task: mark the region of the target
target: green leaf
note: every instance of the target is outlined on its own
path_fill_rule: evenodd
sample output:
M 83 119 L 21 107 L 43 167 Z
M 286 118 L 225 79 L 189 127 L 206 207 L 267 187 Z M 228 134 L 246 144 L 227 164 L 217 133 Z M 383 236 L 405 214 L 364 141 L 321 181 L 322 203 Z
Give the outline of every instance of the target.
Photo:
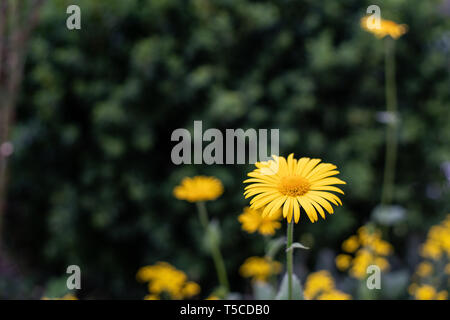
M 276 291 L 274 287 L 268 283 L 260 281 L 256 281 L 253 285 L 253 291 L 254 299 L 257 300 L 272 300 L 274 299 L 276 295 Z
M 266 254 L 265 256 L 270 259 L 273 260 L 275 256 L 281 248 L 286 242 L 286 241 L 285 237 L 280 237 L 269 241 L 268 246 L 267 244 Z
M 292 296 L 293 300 L 303 300 L 303 293 L 301 285 L 299 280 L 294 273 L 292 276 Z M 288 274 L 286 273 L 283 278 L 280 288 L 275 299 L 278 300 L 287 300 L 288 298 Z
M 310 248 L 308 247 L 307 247 L 298 242 L 294 242 L 296 243 L 293 243 L 290 247 L 286 249 L 286 252 L 288 252 L 295 249 L 296 248 L 308 250 Z

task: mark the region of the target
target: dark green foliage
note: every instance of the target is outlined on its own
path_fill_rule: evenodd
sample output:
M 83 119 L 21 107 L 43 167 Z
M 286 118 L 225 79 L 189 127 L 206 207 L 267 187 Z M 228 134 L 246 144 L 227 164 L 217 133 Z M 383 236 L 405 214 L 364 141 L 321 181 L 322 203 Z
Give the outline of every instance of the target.
M 207 166 L 176 166 L 171 163 L 171 132 L 177 128 L 192 128 L 194 120 L 203 120 L 204 128 L 280 128 L 281 155 L 318 157 L 339 167 L 342 179 L 346 181 L 344 203 L 334 215 L 313 225 L 303 217 L 296 229 L 299 238 L 306 235 L 313 241 L 307 263 L 312 268 L 319 249 L 326 247 L 338 250 L 342 240 L 368 219 L 373 208 L 379 203 L 383 173 L 385 125 L 376 120 L 377 112 L 385 110 L 383 41 L 360 29 L 359 22 L 369 4 L 355 0 L 340 1 L 158 0 L 81 0 L 82 26 L 81 31 L 68 31 L 65 26 L 67 1 L 49 1 L 30 47 L 14 133 L 16 151 L 12 159 L 5 238 L 10 251 L 22 265 L 25 275 L 43 286 L 54 277 L 64 277 L 67 265 L 78 264 L 83 272 L 83 297 L 142 298 L 146 288 L 135 281 L 135 273 L 140 266 L 164 260 L 185 271 L 202 286 L 202 297 L 206 297 L 217 282 L 211 260 L 201 249 L 201 232 L 194 205 L 173 199 L 172 189 L 183 177 L 197 174 L 214 175 L 224 181 L 225 193 L 219 200 L 207 204 L 211 216 L 220 220 L 223 237 L 222 245 L 233 290 L 242 291 L 245 287 L 237 268 L 249 255 L 263 255 L 262 237 L 242 232 L 236 218 L 247 203 L 242 197 L 244 179 L 251 165 Z M 394 245 L 403 248 L 409 233 L 424 231 L 449 211 L 449 184 L 441 169 L 441 163 L 450 160 L 450 134 L 449 19 L 437 11 L 438 1 L 395 1 L 389 6 L 380 2 L 382 17 L 409 24 L 409 32 L 397 41 L 397 78 L 400 118 L 399 155 L 394 202 L 406 208 L 407 220 L 392 233 Z M 405 251 L 395 250 L 399 260 L 406 264 Z

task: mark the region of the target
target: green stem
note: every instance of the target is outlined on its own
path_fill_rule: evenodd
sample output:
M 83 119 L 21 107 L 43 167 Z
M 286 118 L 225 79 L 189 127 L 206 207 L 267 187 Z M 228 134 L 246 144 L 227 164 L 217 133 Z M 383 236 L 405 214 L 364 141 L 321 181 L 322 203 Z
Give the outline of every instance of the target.
M 381 203 L 384 205 L 389 205 L 392 201 L 394 189 L 394 183 L 396 166 L 397 150 L 397 128 L 398 124 L 397 107 L 397 92 L 395 76 L 395 40 L 386 37 L 385 42 L 385 91 L 387 112 L 395 117 L 391 121 L 387 123 L 386 136 L 386 148 L 384 173 Z
M 224 288 L 227 295 L 229 291 L 229 284 L 225 265 L 218 243 L 214 241 L 208 245 L 210 245 L 210 252 L 213 259 L 217 274 L 220 285 Z M 208 215 L 206 207 L 205 202 L 201 201 L 200 202 L 196 202 L 200 221 L 205 233 L 208 232 L 209 222 Z
M 292 293 L 293 266 L 293 249 L 291 249 L 287 251 L 286 256 L 287 263 L 288 281 L 288 300 L 292 300 L 293 295 Z M 287 249 L 288 249 L 292 246 L 293 240 L 293 236 L 294 222 L 292 221 L 288 223 L 287 232 Z
M 201 201 L 202 202 L 196 202 L 197 207 L 198 211 L 199 219 L 202 226 L 205 230 L 206 231 L 208 227 L 209 223 L 209 220 L 207 211 L 206 207 L 205 202 Z

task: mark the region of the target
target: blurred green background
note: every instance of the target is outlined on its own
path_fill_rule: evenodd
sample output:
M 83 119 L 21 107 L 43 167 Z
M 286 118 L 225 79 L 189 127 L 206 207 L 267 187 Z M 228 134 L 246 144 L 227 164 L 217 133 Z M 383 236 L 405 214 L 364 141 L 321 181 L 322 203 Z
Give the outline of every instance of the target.
M 67 265 L 78 264 L 82 271 L 82 290 L 76 294 L 82 298 L 143 298 L 147 289 L 134 279 L 139 266 L 164 260 L 183 270 L 203 287 L 201 297 L 206 297 L 216 284 L 212 261 L 201 249 L 202 236 L 194 205 L 177 200 L 172 195 L 173 188 L 183 177 L 200 174 L 217 176 L 224 183 L 225 193 L 221 198 L 208 204 L 210 215 L 220 221 L 223 235 L 222 247 L 233 291 L 248 292 L 248 285 L 238 274 L 239 265 L 250 255 L 263 255 L 264 245 L 261 237 L 241 232 L 237 217 L 248 202 L 243 197 L 243 181 L 252 165 L 173 165 L 170 156 L 174 142 L 169 138 L 175 128 L 193 128 L 193 120 L 203 120 L 203 128 L 280 128 L 280 155 L 318 157 L 339 167 L 342 179 L 346 181 L 344 203 L 335 214 L 313 224 L 303 218 L 296 228 L 296 235 L 313 249 L 297 253 L 296 272 L 300 274 L 327 264 L 340 249 L 341 242 L 369 219 L 372 211 L 380 201 L 385 149 L 385 124 L 379 121 L 381 111 L 385 110 L 383 42 L 360 28 L 359 21 L 371 3 L 381 6 L 381 17 L 409 25 L 408 33 L 396 41 L 397 81 L 400 119 L 398 160 L 394 203 L 406 208 L 406 218 L 391 229 L 391 241 L 395 248 L 394 269 L 412 270 L 418 261 L 417 248 L 430 225 L 440 221 L 450 209 L 450 11 L 443 1 L 279 0 L 275 1 L 225 0 L 83 0 L 75 1 L 51 0 L 43 9 L 40 23 L 30 43 L 13 136 L 15 152 L 11 159 L 8 204 L 5 219 L 5 244 L 14 262 L 13 270 L 3 270 L 0 276 L 0 298 L 39 298 L 44 294 L 57 294 L 65 285 Z M 66 7 L 74 2 L 81 7 L 83 29 L 70 31 L 66 28 Z

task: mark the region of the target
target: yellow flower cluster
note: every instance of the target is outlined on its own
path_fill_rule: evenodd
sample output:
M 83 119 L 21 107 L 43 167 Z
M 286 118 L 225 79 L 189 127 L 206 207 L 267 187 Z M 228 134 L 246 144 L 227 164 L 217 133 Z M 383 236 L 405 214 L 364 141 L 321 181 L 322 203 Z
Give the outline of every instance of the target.
M 304 291 L 304 295 L 305 299 L 310 300 L 351 300 L 351 296 L 335 288 L 335 283 L 333 278 L 329 272 L 325 270 L 312 273 L 307 277 L 305 282 Z
M 223 186 L 220 180 L 214 177 L 200 176 L 196 176 L 192 178 L 187 177 L 182 180 L 180 185 L 176 186 L 173 191 L 176 198 L 180 200 L 185 200 L 191 202 L 207 201 L 216 199 L 223 194 Z
M 415 272 L 412 278 L 412 282 L 408 289 L 409 294 L 418 300 L 447 300 L 448 296 L 448 289 L 439 290 L 440 287 L 447 287 L 450 283 L 445 280 L 450 274 L 450 264 L 448 261 L 450 257 L 450 215 L 447 215 L 443 222 L 430 228 L 427 235 L 427 239 L 420 249 L 420 254 L 425 260 L 418 264 Z
M 404 24 L 398 24 L 393 21 L 388 20 L 380 19 L 380 23 L 379 26 L 372 26 L 369 22 L 369 17 L 365 17 L 361 19 L 361 24 L 362 28 L 369 32 L 373 34 L 378 38 L 383 38 L 388 35 L 392 37 L 393 39 L 397 39 L 406 33 L 408 29 L 408 26 Z
M 161 295 L 165 293 L 171 299 L 176 299 L 178 300 L 195 296 L 200 293 L 200 288 L 198 284 L 192 281 L 188 281 L 185 273 L 177 269 L 171 265 L 165 262 L 158 262 L 157 264 L 140 268 L 136 276 L 137 279 L 142 282 L 148 282 L 149 295 L 144 298 L 147 300 L 155 300 L 160 299 Z
M 447 300 L 448 296 L 448 295 L 447 291 L 443 290 L 438 292 L 437 291 L 433 286 L 426 284 L 420 286 L 414 283 L 410 285 L 408 289 L 409 293 L 413 295 L 416 300 Z
M 342 243 L 342 249 L 348 254 L 339 254 L 335 260 L 337 268 L 342 271 L 349 270 L 350 275 L 361 280 L 367 276 L 366 270 L 369 265 L 376 265 L 383 271 L 389 268 L 389 264 L 386 257 L 392 254 L 393 248 L 390 244 L 382 239 L 381 231 L 364 226 L 358 229 L 357 235 L 353 235 Z M 349 255 L 354 253 L 354 257 Z
M 450 258 L 450 213 L 444 220 L 441 224 L 431 227 L 428 233 L 426 241 L 421 248 L 421 257 L 428 258 L 434 260 L 440 259 L 444 254 L 448 258 Z
M 279 221 L 281 217 L 281 209 L 275 214 L 271 216 L 262 216 L 261 210 L 256 210 L 249 207 L 245 207 L 243 214 L 239 215 L 238 219 L 242 226 L 243 230 L 249 233 L 253 233 L 257 231 L 263 235 L 271 235 L 275 234 L 275 231 L 281 227 L 281 223 Z
M 264 257 L 258 257 L 254 256 L 256 257 L 251 257 L 247 259 L 240 268 L 240 273 L 243 277 L 248 278 L 252 278 L 252 281 L 259 281 L 266 282 L 268 278 L 281 272 L 282 267 L 281 263 L 269 259 Z

